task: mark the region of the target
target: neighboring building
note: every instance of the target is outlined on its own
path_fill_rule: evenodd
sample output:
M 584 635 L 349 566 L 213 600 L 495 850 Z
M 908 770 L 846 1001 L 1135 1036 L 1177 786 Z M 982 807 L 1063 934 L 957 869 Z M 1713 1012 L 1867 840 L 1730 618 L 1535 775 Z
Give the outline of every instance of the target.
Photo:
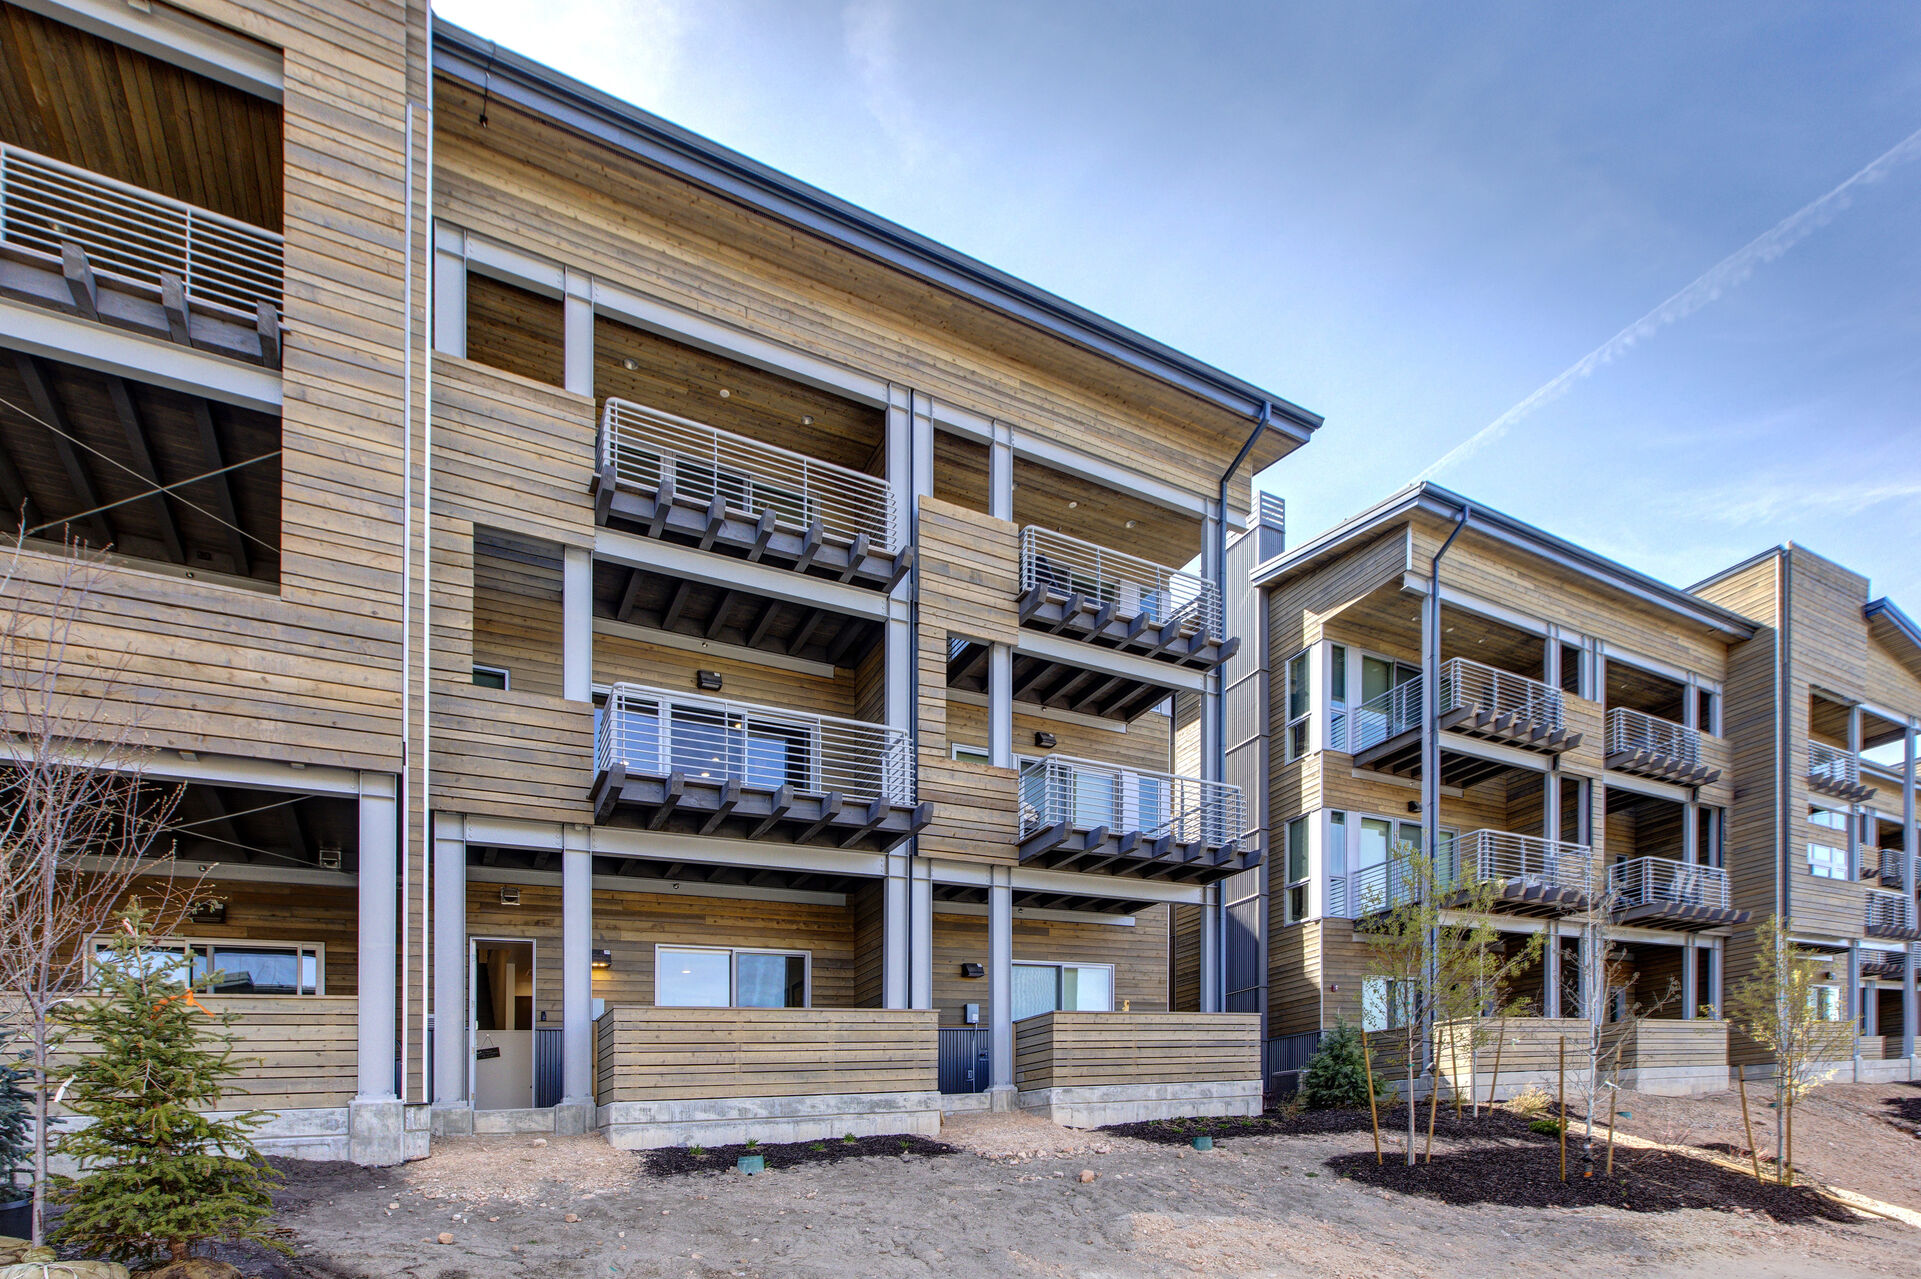
M 0 495 L 35 528 L 66 522 L 114 560 L 80 651 L 125 654 L 154 774 L 186 783 L 176 857 L 226 899 L 189 938 L 264 1056 L 234 1098 L 275 1112 L 269 1148 L 378 1164 L 423 1153 L 432 1132 L 600 1129 L 625 1146 L 927 1129 L 954 1106 L 1019 1103 L 1074 1122 L 1258 1108 L 1258 1030 L 1252 1017 L 1170 1012 L 1169 911 L 1191 905 L 1209 933 L 1220 882 L 1259 864 L 1237 789 L 1220 781 L 1218 666 L 1238 648 L 1219 603 L 1219 537 L 1247 518 L 1251 475 L 1306 442 L 1319 419 L 1257 388 L 452 27 L 400 6 L 192 3 L 176 8 L 0 3 L 2 395 Z M 1219 965 L 1196 967 L 1197 1003 L 1220 1007 Z
M 1788 920 L 1796 942 L 1828 958 L 1824 988 L 1833 1017 L 1856 1017 L 1861 1031 L 1851 1068 L 1856 1078 L 1914 1078 L 1917 946 L 1915 764 L 1917 726 L 1921 724 L 1921 630 L 1889 600 L 1871 598 L 1867 579 L 1792 543 L 1769 550 L 1691 588 L 1697 596 L 1737 610 L 1761 625 L 1758 635 L 1736 654 L 1729 673 L 1729 735 L 1739 783 L 1727 852 L 1737 903 L 1758 919 L 1775 914 Z M 1744 1068 L 1766 1070 L 1764 1053 L 1736 1037 L 1733 1061 Z M 1743 937 L 1730 948 L 1730 976 L 1739 977 L 1751 963 L 1752 943 Z

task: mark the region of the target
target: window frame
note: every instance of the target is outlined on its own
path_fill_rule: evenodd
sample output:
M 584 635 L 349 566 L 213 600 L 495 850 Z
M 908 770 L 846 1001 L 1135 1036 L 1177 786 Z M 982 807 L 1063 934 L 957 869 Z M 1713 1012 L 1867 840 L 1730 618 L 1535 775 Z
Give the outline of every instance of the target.
M 766 1009 L 764 1005 L 744 1005 L 740 1003 L 740 955 L 770 955 L 788 958 L 800 958 L 803 962 L 802 999 L 801 1005 L 782 1005 L 783 1008 L 811 1009 L 813 1005 L 813 956 L 811 950 L 799 948 L 727 946 L 683 943 L 656 942 L 654 946 L 654 1005 L 658 1007 L 691 1008 Z M 729 1003 L 722 1005 L 708 1004 L 665 1003 L 660 999 L 664 972 L 663 954 L 679 952 L 715 954 L 726 954 L 728 958 Z
M 1283 878 L 1283 924 L 1301 923 L 1312 917 L 1312 895 L 1310 889 L 1313 870 L 1311 819 L 1305 813 L 1284 822 L 1282 858 Z M 1298 851 L 1300 875 L 1295 875 L 1294 858 Z M 1297 895 L 1301 906 L 1296 909 Z M 1296 849 L 1297 840 L 1301 847 Z
M 1854 879 L 1847 848 L 1837 848 L 1810 840 L 1806 846 L 1806 860 L 1809 873 L 1814 877 L 1846 882 Z
M 1312 674 L 1311 648 L 1305 648 L 1290 657 L 1283 666 L 1283 762 L 1290 764 L 1311 753 L 1311 728 L 1314 705 Z M 1301 709 L 1295 713 L 1297 702 Z
M 511 691 L 511 668 L 475 662 L 472 666 L 473 682 L 474 686 L 495 691 Z M 482 683 L 478 677 L 483 674 L 497 675 L 501 681 L 498 686 L 488 683 Z
M 1117 965 L 1110 963 L 1072 960 L 1019 960 L 1012 964 L 1012 968 L 1049 968 L 1055 971 L 1054 1006 L 1047 1012 L 1070 1011 L 1113 1011 L 1118 997 L 1116 978 Z M 1065 1010 L 1060 1007 L 1063 990 L 1062 972 L 1066 969 L 1101 969 L 1107 972 L 1107 1009 L 1083 1009 Z M 1042 1013 L 1029 1013 L 1028 1017 L 1043 1015 Z
M 991 765 L 991 752 L 988 748 L 975 746 L 959 742 L 951 742 L 949 758 L 953 761 L 981 765 Z
M 205 963 L 207 975 L 217 971 L 213 962 L 214 952 L 220 949 L 293 952 L 297 969 L 304 969 L 304 961 L 310 953 L 314 964 L 314 989 L 275 994 L 244 994 L 236 997 L 283 998 L 317 998 L 326 995 L 326 966 L 325 943 L 236 937 L 221 938 L 204 936 L 162 938 L 148 949 L 158 951 L 178 951 L 187 962 L 188 984 L 197 989 L 204 977 L 193 977 L 193 964 L 196 957 Z M 103 931 L 89 938 L 85 976 L 90 986 L 101 954 L 111 949 L 112 937 Z M 221 991 L 207 990 L 199 992 L 218 997 Z M 196 949 L 204 953 L 198 956 L 192 954 Z

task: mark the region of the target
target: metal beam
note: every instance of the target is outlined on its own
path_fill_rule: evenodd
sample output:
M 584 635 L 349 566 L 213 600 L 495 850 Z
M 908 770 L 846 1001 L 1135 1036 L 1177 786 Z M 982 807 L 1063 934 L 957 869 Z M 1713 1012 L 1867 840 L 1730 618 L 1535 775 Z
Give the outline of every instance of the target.
M 135 380 L 276 415 L 282 409 L 282 379 L 279 371 L 266 369 L 49 309 L 0 299 L 0 342 L 29 353 L 99 371 L 124 375 Z
M 1173 690 L 1203 692 L 1206 688 L 1206 673 L 1195 669 L 1179 666 L 1025 628 L 1020 632 L 1016 650 L 1018 654 L 1094 669 L 1103 674 L 1123 674 L 1140 681 Z
M 724 589 L 736 589 L 809 607 L 824 607 L 840 613 L 886 620 L 889 598 L 880 592 L 770 566 L 696 549 L 601 526 L 595 530 L 595 557 L 605 561 L 646 568 L 669 576 L 703 582 Z

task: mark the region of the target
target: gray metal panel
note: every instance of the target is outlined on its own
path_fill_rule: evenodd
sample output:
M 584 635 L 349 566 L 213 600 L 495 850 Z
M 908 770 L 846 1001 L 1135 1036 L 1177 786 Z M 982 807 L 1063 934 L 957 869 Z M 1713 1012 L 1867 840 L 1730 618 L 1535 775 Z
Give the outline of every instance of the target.
M 563 1031 L 559 1029 L 536 1028 L 535 1033 L 534 1074 L 534 1106 L 547 1107 L 559 1104 L 563 1093 Z
M 941 1093 L 973 1093 L 985 1091 L 990 1085 L 991 1031 L 986 1029 L 964 1028 L 943 1028 L 938 1031 L 938 1086 Z

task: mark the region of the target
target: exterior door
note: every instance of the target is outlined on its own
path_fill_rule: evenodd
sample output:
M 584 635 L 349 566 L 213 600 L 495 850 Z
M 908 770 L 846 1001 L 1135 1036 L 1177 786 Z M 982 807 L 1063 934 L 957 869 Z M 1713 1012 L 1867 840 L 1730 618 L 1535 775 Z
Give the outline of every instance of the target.
M 471 966 L 469 989 L 470 1059 L 470 1091 L 476 1110 L 529 1109 L 534 1105 L 534 943 L 528 940 L 475 938 L 470 940 Z

